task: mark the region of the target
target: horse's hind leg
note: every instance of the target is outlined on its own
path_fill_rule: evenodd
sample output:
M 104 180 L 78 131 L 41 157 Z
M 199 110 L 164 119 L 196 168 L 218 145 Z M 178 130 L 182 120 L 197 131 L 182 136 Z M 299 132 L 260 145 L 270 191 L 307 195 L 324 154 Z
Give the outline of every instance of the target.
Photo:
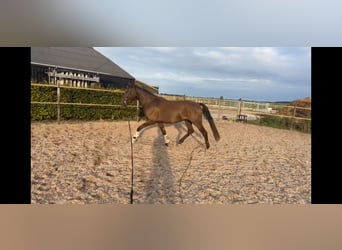
M 194 131 L 192 124 L 190 121 L 185 120 L 185 122 L 184 120 L 186 126 L 187 126 L 188 131 L 187 132 L 178 142 L 180 144 L 182 144 L 186 138 L 190 136 Z
M 165 140 L 165 145 L 168 146 L 168 144 L 170 141 L 167 136 L 166 133 L 166 131 L 163 123 L 158 123 L 158 125 L 160 129 L 161 130 Z
M 206 148 L 208 149 L 210 146 L 208 139 L 208 135 L 207 132 L 203 126 L 202 123 L 195 123 L 196 126 L 202 134 L 205 140 Z

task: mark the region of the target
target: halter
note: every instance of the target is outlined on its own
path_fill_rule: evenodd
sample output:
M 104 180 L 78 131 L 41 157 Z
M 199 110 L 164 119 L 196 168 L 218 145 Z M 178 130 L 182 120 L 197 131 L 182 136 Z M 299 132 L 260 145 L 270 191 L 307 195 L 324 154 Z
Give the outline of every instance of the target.
M 126 106 L 128 105 L 128 96 L 129 98 L 131 94 L 124 96 L 123 101 L 122 99 L 122 103 Z M 138 94 L 135 88 L 135 86 L 131 87 L 129 87 L 129 91 L 132 87 L 132 90 L 134 87 L 135 95 L 138 99 Z M 133 98 L 132 99 L 133 101 Z

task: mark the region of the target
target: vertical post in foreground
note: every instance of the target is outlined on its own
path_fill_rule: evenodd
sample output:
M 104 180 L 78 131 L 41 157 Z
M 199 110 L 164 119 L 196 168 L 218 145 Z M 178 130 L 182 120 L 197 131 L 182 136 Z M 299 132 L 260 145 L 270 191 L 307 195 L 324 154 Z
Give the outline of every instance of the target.
M 57 83 L 57 119 L 59 125 L 60 123 L 60 81 L 57 82 L 57 81 L 57 77 L 55 75 L 55 83 L 56 81 Z M 55 73 L 56 75 L 56 72 Z
M 224 99 L 223 96 L 220 96 L 219 100 L 217 101 L 219 102 L 218 105 L 219 106 L 218 109 L 218 115 L 217 120 L 219 120 L 221 116 L 221 106 Z
M 134 172 L 133 155 L 133 146 L 131 130 L 130 122 L 128 119 L 129 132 L 130 138 L 131 154 L 131 182 L 130 199 L 130 204 L 133 204 L 133 197 L 134 189 L 133 191 L 134 185 Z
M 240 97 L 238 104 L 237 117 L 238 121 L 240 119 L 242 104 L 242 99 Z
M 293 130 L 295 121 L 296 113 L 297 104 L 295 104 L 293 111 L 292 117 L 291 120 L 291 130 Z
M 139 100 L 137 100 L 136 110 L 137 112 L 137 123 L 139 120 Z

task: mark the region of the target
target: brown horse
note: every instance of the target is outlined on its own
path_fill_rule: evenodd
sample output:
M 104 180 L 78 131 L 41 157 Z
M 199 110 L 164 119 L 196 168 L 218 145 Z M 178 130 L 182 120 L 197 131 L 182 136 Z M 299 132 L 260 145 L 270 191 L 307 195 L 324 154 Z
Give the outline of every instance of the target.
M 139 132 L 144 128 L 157 123 L 165 139 L 165 145 L 168 145 L 169 141 L 166 134 L 164 123 L 175 123 L 184 121 L 188 130 L 186 134 L 179 140 L 179 144 L 183 143 L 186 138 L 194 132 L 193 124 L 197 127 L 202 134 L 205 140 L 207 150 L 210 146 L 206 129 L 203 127 L 202 120 L 202 114 L 206 117 L 209 123 L 216 141 L 220 140 L 220 136 L 208 108 L 205 104 L 188 101 L 170 101 L 155 95 L 144 89 L 134 84 L 130 83 L 122 98 L 123 105 L 125 106 L 136 98 L 138 99 L 143 108 L 144 113 L 147 119 L 147 121 L 138 127 L 135 136 L 132 137 L 134 143 L 139 136 Z

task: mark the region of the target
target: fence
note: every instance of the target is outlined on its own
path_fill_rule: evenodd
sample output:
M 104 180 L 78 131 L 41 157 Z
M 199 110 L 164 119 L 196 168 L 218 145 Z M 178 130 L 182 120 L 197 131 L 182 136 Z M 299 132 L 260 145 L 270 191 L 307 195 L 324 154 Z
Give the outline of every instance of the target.
M 216 119 L 220 119 L 224 116 L 228 118 L 233 120 L 238 119 L 239 115 L 243 114 L 249 116 L 252 120 L 253 116 L 264 115 L 268 115 L 278 117 L 285 117 L 293 119 L 304 120 L 311 120 L 311 108 L 304 107 L 298 106 L 285 105 L 273 103 L 261 102 L 255 102 L 239 100 L 232 100 L 220 98 L 203 98 L 183 96 L 161 95 L 163 97 L 169 100 L 189 100 L 197 102 L 201 102 L 209 106 L 211 111 Z M 305 113 L 305 117 L 303 117 L 303 113 Z
M 33 101 L 31 101 L 31 104 L 39 104 L 56 105 L 57 113 L 57 119 L 58 123 L 60 123 L 61 117 L 61 106 L 64 105 L 85 106 L 106 107 L 111 107 L 115 108 L 122 107 L 122 105 L 118 104 L 110 104 L 88 103 L 79 103 L 61 102 L 61 89 L 74 89 L 92 91 L 106 92 L 113 93 L 123 93 L 123 91 L 121 90 L 115 90 L 96 88 L 84 88 L 68 86 L 61 86 L 60 84 L 54 85 L 56 84 L 45 84 L 31 83 L 31 86 L 36 86 L 47 87 L 56 88 L 57 98 L 56 102 Z M 139 117 L 139 102 L 137 101 L 136 105 L 128 105 L 128 107 L 135 107 L 137 111 L 137 112 L 136 116 L 138 121 Z
M 284 105 L 273 103 L 259 102 L 255 102 L 239 100 L 232 100 L 220 98 L 204 98 L 184 96 L 166 95 L 159 95 L 169 100 L 187 100 L 204 103 L 208 106 L 212 114 L 215 119 L 238 120 L 243 117 L 247 120 L 260 120 L 260 117 L 267 115 L 270 116 L 284 118 L 289 118 L 291 121 L 291 128 L 296 121 L 305 120 L 311 122 L 311 108 L 296 106 Z M 90 91 L 99 91 L 115 93 L 123 93 L 123 90 L 115 90 L 96 88 L 85 88 L 66 86 L 54 85 L 31 83 L 32 86 L 39 86 L 56 88 L 57 98 L 56 102 L 51 102 L 31 101 L 32 104 L 41 104 L 56 105 L 57 111 L 57 120 L 59 124 L 61 119 L 61 114 L 60 110 L 62 105 L 109 107 L 117 108 L 123 106 L 119 104 L 80 103 L 61 102 L 61 88 L 80 89 Z M 136 108 L 136 117 L 138 121 L 139 119 L 140 108 L 138 100 L 135 106 L 131 105 L 127 107 Z

